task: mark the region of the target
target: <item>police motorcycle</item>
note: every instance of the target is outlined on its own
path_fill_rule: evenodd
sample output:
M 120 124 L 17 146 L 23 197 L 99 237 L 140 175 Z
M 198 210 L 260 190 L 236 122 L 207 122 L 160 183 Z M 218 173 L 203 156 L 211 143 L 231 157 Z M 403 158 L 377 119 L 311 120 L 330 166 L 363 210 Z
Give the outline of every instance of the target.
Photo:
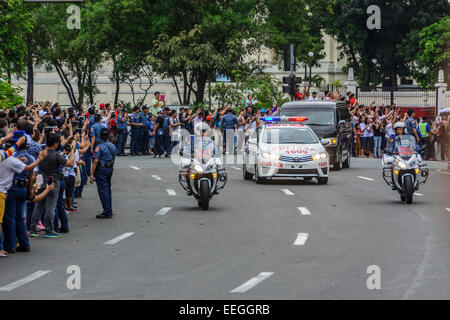
M 429 173 L 427 165 L 423 163 L 422 158 L 420 154 L 426 147 L 417 148 L 415 139 L 410 135 L 398 135 L 394 141 L 394 147 L 389 150 L 385 149 L 385 153 L 382 160 L 383 172 L 383 178 L 388 185 L 391 186 L 392 190 L 397 190 L 400 195 L 402 202 L 405 202 L 412 205 L 414 192 L 419 190 L 419 186 L 424 185 L 428 178 Z M 405 128 L 400 124 L 396 123 L 395 128 Z
M 188 196 L 193 196 L 198 202 L 198 206 L 205 210 L 209 210 L 209 202 L 213 196 L 219 194 L 219 191 L 223 189 L 227 181 L 227 174 L 225 169 L 222 164 L 222 160 L 217 155 L 216 148 L 214 142 L 205 135 L 207 129 L 202 127 L 201 136 L 194 137 L 190 137 L 190 143 L 186 143 L 183 153 L 183 157 L 180 159 L 179 170 L 179 182 L 186 192 Z M 192 155 L 188 159 L 186 155 Z

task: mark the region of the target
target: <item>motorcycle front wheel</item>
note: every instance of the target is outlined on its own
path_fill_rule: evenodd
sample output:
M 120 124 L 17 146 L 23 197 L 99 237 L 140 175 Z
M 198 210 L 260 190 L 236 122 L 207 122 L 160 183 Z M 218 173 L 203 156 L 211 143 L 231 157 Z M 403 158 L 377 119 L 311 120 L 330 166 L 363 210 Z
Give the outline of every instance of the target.
M 209 184 L 208 181 L 204 180 L 203 180 L 201 181 L 200 182 L 200 190 L 199 194 L 200 198 L 199 203 L 200 204 L 202 209 L 204 210 L 208 210 L 209 206 L 210 190 Z
M 408 204 L 412 204 L 413 201 L 414 187 L 413 183 L 412 178 L 411 176 L 406 176 L 404 179 L 404 186 L 406 202 Z

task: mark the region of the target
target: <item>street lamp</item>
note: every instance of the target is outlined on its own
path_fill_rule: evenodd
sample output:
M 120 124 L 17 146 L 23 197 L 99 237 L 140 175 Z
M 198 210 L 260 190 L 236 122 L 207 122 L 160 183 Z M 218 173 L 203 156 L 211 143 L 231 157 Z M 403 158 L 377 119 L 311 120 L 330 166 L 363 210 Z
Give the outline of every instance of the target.
M 312 81 L 312 59 L 314 55 L 314 53 L 313 52 L 309 52 L 308 54 L 310 58 L 311 56 L 311 61 L 309 67 L 309 84 L 311 87 Z

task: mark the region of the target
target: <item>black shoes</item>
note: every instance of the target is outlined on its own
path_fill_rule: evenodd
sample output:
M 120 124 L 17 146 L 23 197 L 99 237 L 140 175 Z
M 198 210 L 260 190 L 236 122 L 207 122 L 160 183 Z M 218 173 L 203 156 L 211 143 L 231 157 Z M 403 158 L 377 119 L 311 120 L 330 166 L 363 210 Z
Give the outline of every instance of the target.
M 95 218 L 102 219 L 108 219 L 112 218 L 112 215 L 99 214 L 95 216 L 97 217 Z
M 60 229 L 59 227 L 59 232 L 62 233 L 69 233 L 69 228 L 61 227 Z
M 3 250 L 10 254 L 12 254 L 16 253 L 16 249 L 11 249 L 13 248 L 9 249 L 3 248 Z
M 22 246 L 18 246 L 16 249 L 17 252 L 30 252 L 30 247 L 28 246 L 29 247 Z

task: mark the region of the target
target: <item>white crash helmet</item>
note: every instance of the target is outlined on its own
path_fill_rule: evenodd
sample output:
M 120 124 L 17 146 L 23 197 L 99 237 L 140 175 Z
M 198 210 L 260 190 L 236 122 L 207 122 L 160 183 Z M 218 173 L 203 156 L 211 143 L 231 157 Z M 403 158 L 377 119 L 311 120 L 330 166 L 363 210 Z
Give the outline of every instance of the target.
M 403 122 L 396 122 L 394 125 L 393 130 L 394 128 L 394 131 L 399 128 L 403 128 L 404 129 L 406 128 L 406 124 Z

